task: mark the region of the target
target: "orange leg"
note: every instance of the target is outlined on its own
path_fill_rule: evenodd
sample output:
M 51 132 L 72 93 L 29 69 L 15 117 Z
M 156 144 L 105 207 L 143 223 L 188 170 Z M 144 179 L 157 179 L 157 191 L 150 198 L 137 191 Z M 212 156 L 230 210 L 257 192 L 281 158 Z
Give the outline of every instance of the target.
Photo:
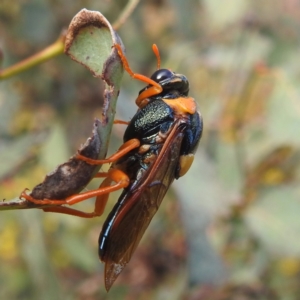
M 114 191 L 124 188 L 128 186 L 130 181 L 127 175 L 123 171 L 116 169 L 112 169 L 107 173 L 100 173 L 99 177 L 103 177 L 106 176 L 105 180 L 103 181 L 98 189 L 70 196 L 63 200 L 44 199 L 42 200 L 36 199 L 26 193 L 25 190 L 21 193 L 20 197 L 39 205 L 73 205 L 80 202 L 93 197 L 97 197 L 95 205 L 94 213 L 86 213 L 75 210 L 70 208 L 62 207 L 45 208 L 44 210 L 48 212 L 58 212 L 83 217 L 89 217 L 98 216 L 102 214 L 108 198 L 109 194 Z M 111 185 L 112 182 L 115 182 L 115 184 Z
M 115 119 L 113 123 L 116 124 L 129 125 L 130 122 L 116 119 L 116 121 Z
M 101 172 L 97 173 L 94 177 L 106 177 L 98 189 L 70 196 L 65 199 L 36 199 L 26 193 L 27 188 L 21 193 L 20 198 L 22 198 L 39 205 L 60 205 L 56 207 L 43 208 L 44 211 L 49 212 L 54 212 L 72 215 L 87 218 L 91 218 L 102 214 L 109 196 L 109 193 L 127 187 L 130 181 L 127 175 L 123 171 L 116 169 L 110 169 L 107 173 Z M 115 154 L 104 160 L 94 160 L 81 155 L 77 153 L 77 158 L 85 161 L 91 164 L 100 164 L 113 162 L 123 156 L 130 151 L 140 146 L 140 143 L 138 139 L 132 139 L 123 144 Z M 62 205 L 72 205 L 93 197 L 97 197 L 94 212 L 88 213 L 80 211 L 67 207 L 59 206 Z M 111 185 L 112 181 L 116 184 Z
M 68 207 L 62 206 L 58 206 L 46 208 L 43 209 L 43 211 L 48 212 L 52 212 L 66 214 L 74 216 L 76 216 L 84 218 L 91 218 L 99 216 L 101 216 L 103 213 L 109 197 L 109 193 L 105 194 L 103 194 L 97 197 L 96 199 L 94 211 L 89 213 L 90 212 L 85 212 Z M 100 185 L 98 190 L 100 190 L 111 185 L 112 180 L 109 176 Z M 96 177 L 103 177 L 103 175 L 108 173 L 98 173 Z
M 75 216 L 85 218 L 92 218 L 101 215 L 94 212 L 91 213 L 85 212 L 68 207 L 60 206 L 54 206 L 56 207 L 43 208 L 44 213 L 45 212 L 49 212 L 60 213 Z
M 120 45 L 119 44 L 115 44 L 114 46 L 117 50 L 120 58 L 122 62 L 124 68 L 132 78 L 139 80 L 146 83 L 150 85 L 152 85 L 153 86 L 140 94 L 136 101 L 137 106 L 141 108 L 146 104 L 142 103 L 142 101 L 146 98 L 160 93 L 163 89 L 161 85 L 150 78 L 143 75 L 134 73 L 129 66 L 129 64 L 124 54 Z M 139 105 L 143 104 L 142 105 L 142 106 Z M 155 53 L 157 56 L 156 52 Z M 158 65 L 160 64 L 159 62 Z
M 82 155 L 78 153 L 76 154 L 76 158 L 84 161 L 92 165 L 102 165 L 102 164 L 114 162 L 132 150 L 140 146 L 140 141 L 137 139 L 132 139 L 130 140 L 129 140 L 122 145 L 117 152 L 108 158 L 101 160 L 97 160 L 91 159 Z

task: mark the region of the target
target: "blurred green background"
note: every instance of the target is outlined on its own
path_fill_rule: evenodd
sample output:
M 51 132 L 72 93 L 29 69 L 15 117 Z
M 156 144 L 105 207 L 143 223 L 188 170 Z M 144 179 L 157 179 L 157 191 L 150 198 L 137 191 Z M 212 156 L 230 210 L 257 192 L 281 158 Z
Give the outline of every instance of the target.
M 195 97 L 205 122 L 204 134 L 192 168 L 187 175 L 174 183 L 131 261 L 108 294 L 104 290 L 102 264 L 97 260 L 97 241 L 101 226 L 109 210 L 118 198 L 113 194 L 103 217 L 90 220 L 39 211 L 2 211 L 0 221 L 0 299 L 300 299 L 300 190 L 299 186 L 300 108 L 300 0 L 269 0 L 263 1 L 237 0 L 226 1 L 216 0 L 143 0 L 118 31 L 126 47 L 129 63 L 135 72 L 150 76 L 156 68 L 156 62 L 150 46 L 155 42 L 161 51 L 162 66 L 186 75 L 190 82 L 190 95 Z M 100 117 L 103 98 L 103 84 L 82 67 L 62 55 L 1 83 L 0 96 L 0 200 L 16 198 L 25 187 L 31 189 L 59 164 L 67 160 L 90 135 L 94 118 Z M 74 15 L 83 8 L 100 11 L 113 23 L 123 10 L 128 1 L 116 1 L 0 0 L 0 61 L 3 69 L 41 50 L 56 40 L 62 30 L 67 27 Z M 117 119 L 130 120 L 136 110 L 134 100 L 143 85 L 125 74 L 117 109 Z M 113 153 L 121 144 L 124 126 L 116 124 L 111 139 L 109 153 Z M 93 210 L 93 200 L 79 205 L 85 211 Z M 96 179 L 87 189 L 96 188 L 98 183 Z

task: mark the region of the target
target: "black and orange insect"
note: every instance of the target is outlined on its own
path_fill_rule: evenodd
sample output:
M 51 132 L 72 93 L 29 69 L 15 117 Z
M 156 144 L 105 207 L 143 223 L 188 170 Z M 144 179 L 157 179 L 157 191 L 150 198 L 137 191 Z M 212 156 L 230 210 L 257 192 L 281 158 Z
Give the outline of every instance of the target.
M 189 88 L 189 83 L 186 77 L 166 69 L 160 69 L 160 57 L 157 47 L 153 44 L 153 50 L 156 55 L 158 68 L 150 78 L 142 75 L 133 73 L 119 45 L 115 45 L 124 67 L 130 76 L 148 84 L 139 93 L 136 102 L 139 109 L 129 123 L 124 135 L 124 143 L 115 154 L 105 160 L 94 160 L 77 153 L 77 158 L 91 165 L 98 165 L 106 163 L 112 163 L 109 171 L 105 173 L 99 173 L 95 176 L 105 178 L 98 189 L 70 196 L 62 200 L 45 199 L 39 200 L 23 192 L 20 197 L 37 204 L 46 205 L 58 205 L 43 209 L 46 211 L 64 213 L 89 218 L 102 215 L 105 206 L 110 193 L 120 189 L 124 189 L 118 201 L 104 223 L 99 238 L 99 257 L 105 264 L 105 286 L 108 291 L 113 283 L 129 261 L 151 220 L 158 209 L 169 187 L 175 178 L 177 179 L 185 174 L 191 166 L 202 133 L 203 125 L 202 118 L 196 107 L 195 99 L 188 96 Z M 96 195 L 95 210 L 91 213 L 82 212 L 62 205 L 72 205 Z

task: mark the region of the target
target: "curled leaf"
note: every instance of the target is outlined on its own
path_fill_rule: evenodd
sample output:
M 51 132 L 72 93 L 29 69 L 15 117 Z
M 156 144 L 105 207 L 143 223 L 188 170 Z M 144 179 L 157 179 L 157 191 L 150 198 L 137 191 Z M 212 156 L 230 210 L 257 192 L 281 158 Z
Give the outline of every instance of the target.
M 104 16 L 99 12 L 83 9 L 72 20 L 66 35 L 65 52 L 70 57 L 90 70 L 95 77 L 99 77 L 105 81 L 104 104 L 102 122 L 96 120 L 94 126 L 93 134 L 79 151 L 80 154 L 93 159 L 97 159 L 104 158 L 106 154 L 113 121 L 117 97 L 119 92 L 119 87 L 123 72 L 123 67 L 116 50 L 112 46 L 116 43 L 121 43 L 120 39 Z M 73 156 L 69 161 L 58 166 L 54 171 L 47 175 L 43 183 L 36 186 L 30 195 L 36 199 L 64 199 L 73 194 L 80 192 L 88 183 L 99 169 L 99 166 L 91 165 L 77 159 Z
M 99 159 L 105 157 L 111 132 L 116 107 L 116 103 L 120 88 L 120 85 L 123 74 L 123 66 L 118 55 L 116 50 L 112 45 L 119 44 L 123 47 L 122 41 L 109 22 L 100 12 L 83 9 L 75 16 L 71 22 L 66 36 L 65 49 L 65 53 L 77 62 L 81 64 L 89 70 L 95 77 L 99 77 L 105 82 L 104 101 L 102 116 L 101 126 L 98 127 L 98 131 L 102 144 L 99 155 Z
M 46 175 L 45 180 L 34 188 L 30 195 L 36 199 L 63 199 L 73 194 L 80 192 L 89 182 L 99 167 L 94 165 L 91 165 L 73 156 L 68 161 L 60 165 L 52 172 Z M 79 153 L 85 156 L 93 159 L 97 159 L 100 151 L 101 145 L 97 132 L 97 128 L 100 124 L 99 120 L 95 120 L 94 127 L 92 135 L 79 150 Z
M 102 121 L 96 120 L 94 124 L 93 134 L 79 150 L 79 153 L 91 159 L 103 159 L 106 155 L 108 145 L 112 127 L 120 85 L 123 73 L 123 65 L 113 45 L 118 43 L 122 46 L 122 42 L 119 37 L 105 17 L 99 12 L 83 9 L 72 20 L 66 35 L 65 44 L 65 53 L 77 62 L 89 69 L 95 77 L 101 78 L 105 82 L 103 113 L 102 111 Z M 98 171 L 100 166 L 91 165 L 73 156 L 66 162 L 60 165 L 52 172 L 48 174 L 43 182 L 34 187 L 30 195 L 36 199 L 64 199 L 69 196 L 80 192 L 88 183 Z M 23 207 L 25 202 L 21 200 L 21 205 L 18 201 L 18 207 L 11 207 L 11 209 L 20 208 L 39 207 L 31 203 L 27 203 L 27 207 Z M 8 203 L 6 201 L 5 210 Z

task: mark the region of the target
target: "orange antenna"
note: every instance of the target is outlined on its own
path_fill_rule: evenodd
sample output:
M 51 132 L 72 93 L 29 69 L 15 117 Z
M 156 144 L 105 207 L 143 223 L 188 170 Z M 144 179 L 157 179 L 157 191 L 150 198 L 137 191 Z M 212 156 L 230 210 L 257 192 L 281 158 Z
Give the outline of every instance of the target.
M 136 100 L 136 104 L 141 108 L 143 104 L 142 105 L 143 100 L 158 94 L 162 92 L 163 89 L 161 85 L 157 82 L 148 77 L 145 76 L 141 74 L 137 74 L 132 71 L 126 58 L 120 45 L 115 43 L 113 47 L 115 47 L 122 62 L 124 68 L 132 78 L 139 80 L 148 84 L 148 85 L 152 85 L 152 87 L 147 89 L 140 93 L 137 99 Z M 153 50 L 157 58 L 158 62 L 158 69 L 160 66 L 160 58 L 158 49 L 156 45 L 153 45 Z
M 160 62 L 161 62 L 159 50 L 156 44 L 153 44 L 152 47 L 152 49 L 157 59 L 157 69 L 160 69 Z

